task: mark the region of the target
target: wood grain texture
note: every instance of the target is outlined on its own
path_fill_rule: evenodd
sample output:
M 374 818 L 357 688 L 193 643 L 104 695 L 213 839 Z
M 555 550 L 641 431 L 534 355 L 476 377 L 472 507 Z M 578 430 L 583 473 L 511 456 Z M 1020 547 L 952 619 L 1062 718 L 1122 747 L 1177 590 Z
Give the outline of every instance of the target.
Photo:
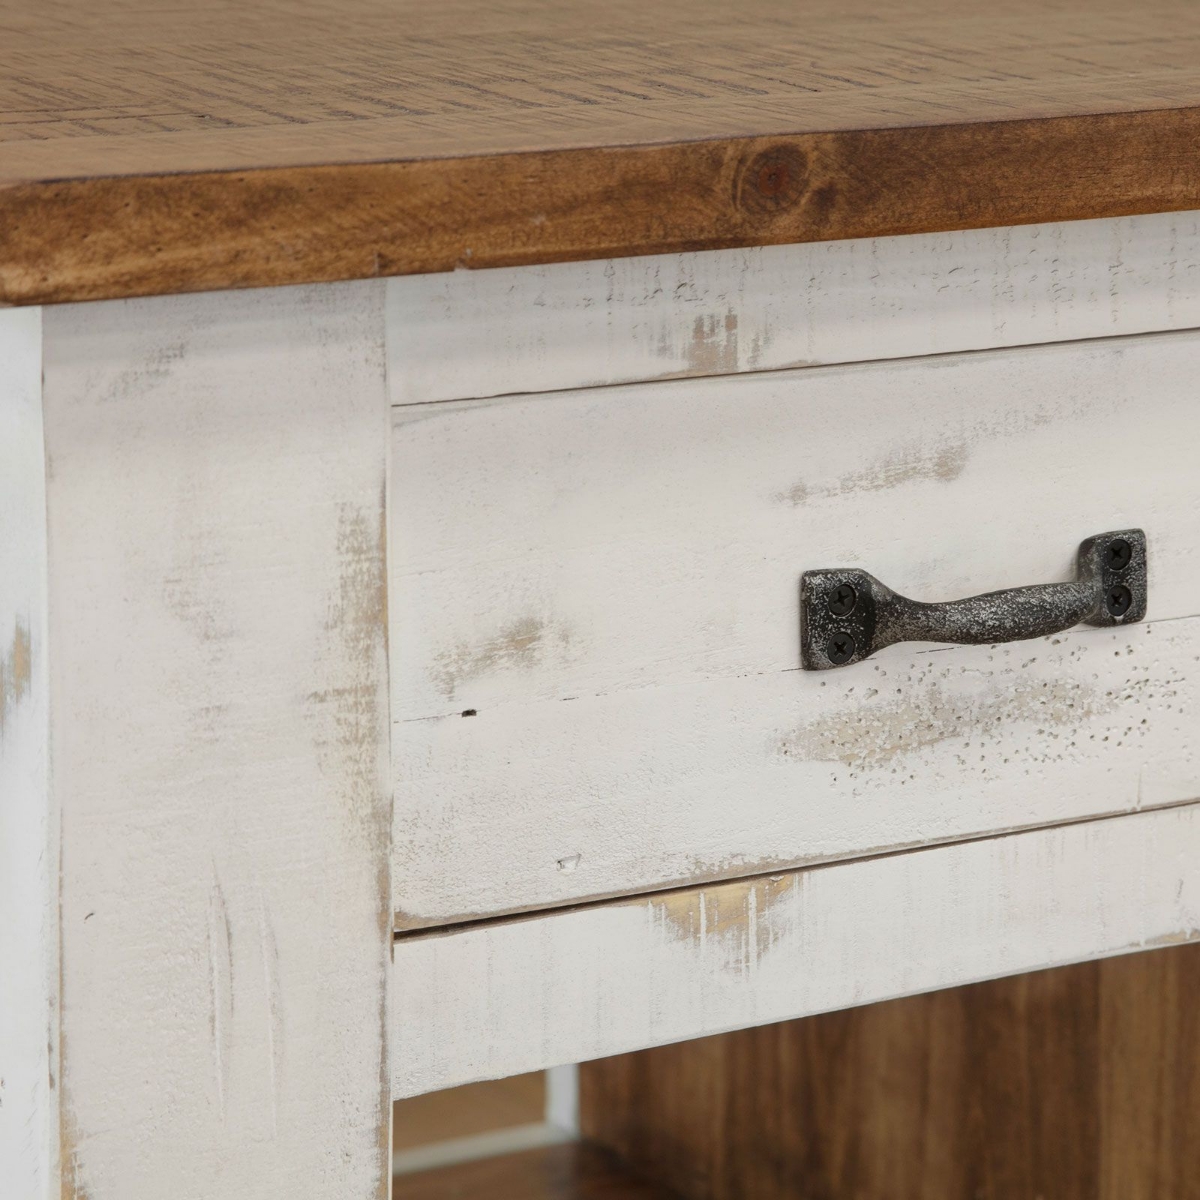
M 976 1200 L 1193 1200 L 1200 1195 L 1196 1145 L 1200 1130 L 1200 1022 L 1194 1000 L 1200 981 L 1200 946 L 1187 946 L 1025 975 L 588 1063 L 580 1069 L 584 1132 L 613 1148 L 634 1167 L 694 1200 L 919 1200 L 929 1197 L 970 1197 Z
M 0 1193 L 22 1200 L 60 1200 L 58 819 L 49 773 L 49 661 L 47 631 L 47 560 L 45 502 L 45 457 L 42 412 L 42 312 L 37 309 L 0 312 Z
M 62 807 L 62 1061 L 64 1200 L 253 1200 L 286 1194 L 320 1200 L 385 1200 L 391 1175 L 387 1019 L 390 960 L 390 806 L 384 552 L 385 420 L 381 285 L 358 285 L 60 307 L 44 312 L 53 779 Z
M 1149 956 L 1140 967 L 1125 969 L 1119 961 L 1102 963 L 1099 975 L 1099 1007 L 1098 1040 L 1101 1054 L 1097 1104 L 1093 1118 L 1101 1131 L 1097 1145 L 1102 1200 L 1199 1200 L 1200 1191 L 1200 1009 L 1195 1002 L 1200 990 L 1200 952 L 1194 946 Z
M 388 281 L 389 388 L 395 405 L 937 354 L 1200 327 L 1200 212 L 719 251 L 409 276 Z
M 1200 333 L 1185 332 L 985 353 L 396 408 L 394 417 L 391 558 L 394 750 L 397 927 L 405 929 L 776 870 L 933 842 L 1197 798 L 1195 681 L 1200 619 L 1200 596 L 1193 439 Z M 1087 629 L 996 647 L 894 646 L 864 664 L 831 674 L 799 671 L 799 575 L 810 568 L 860 565 L 903 594 L 932 602 L 1071 577 L 1077 544 L 1092 533 L 1138 525 L 1149 531 L 1152 579 L 1147 624 L 1114 630 Z
M 474 0 L 397 7 L 374 0 L 273 0 L 249 13 L 228 3 L 188 9 L 66 0 L 36 8 L 11 0 L 0 7 L 0 136 L 6 140 L 0 175 L 0 301 L 23 303 L 306 281 L 1077 219 L 1200 207 L 1200 177 L 1193 150 L 1200 128 L 1200 13 L 1185 0 L 1152 0 L 1135 8 L 1117 0 L 1007 0 L 970 15 L 944 0 L 906 0 L 883 9 L 868 0 L 795 4 L 617 0 L 600 15 L 582 0 L 512 0 L 487 7 Z
M 396 939 L 392 1032 L 393 1090 L 398 1097 L 562 1063 L 579 1061 L 1056 965 L 1200 939 L 1200 805 L 1185 806 L 813 868 Z
M 607 1151 L 587 1145 L 567 1144 L 476 1161 L 395 1178 L 392 1200 L 477 1200 L 481 1197 L 493 1197 L 497 1200 L 678 1200 L 674 1193 L 665 1187 L 640 1180 Z

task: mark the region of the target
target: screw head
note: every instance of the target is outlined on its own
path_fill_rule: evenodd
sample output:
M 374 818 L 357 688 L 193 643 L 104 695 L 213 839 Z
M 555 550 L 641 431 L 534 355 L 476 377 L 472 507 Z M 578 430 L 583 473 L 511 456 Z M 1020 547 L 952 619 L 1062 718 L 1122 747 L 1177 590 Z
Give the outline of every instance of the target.
M 1119 617 L 1124 615 L 1131 608 L 1133 597 L 1129 588 L 1118 584 L 1108 589 L 1105 599 L 1106 608 L 1111 615 Z
M 852 612 L 856 605 L 858 597 L 855 587 L 848 583 L 842 583 L 833 591 L 828 604 L 828 611 L 835 616 L 844 616 Z
M 1132 558 L 1132 547 L 1127 540 L 1119 538 L 1109 543 L 1104 550 L 1104 565 L 1111 570 L 1120 571 L 1128 566 Z
M 848 632 L 836 632 L 830 636 L 826 646 L 826 654 L 831 663 L 835 665 L 840 665 L 847 662 L 854 656 L 856 649 L 853 637 Z

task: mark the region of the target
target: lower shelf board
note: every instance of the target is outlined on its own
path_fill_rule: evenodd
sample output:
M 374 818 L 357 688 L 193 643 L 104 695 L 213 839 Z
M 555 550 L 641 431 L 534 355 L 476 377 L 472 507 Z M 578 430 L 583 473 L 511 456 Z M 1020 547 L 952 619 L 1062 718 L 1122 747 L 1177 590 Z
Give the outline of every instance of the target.
M 1044 968 L 1200 940 L 1200 801 L 1182 806 L 712 884 L 401 938 L 394 945 L 395 999 L 390 1037 L 394 1098 L 701 1037 Z
M 678 1200 L 675 1193 L 632 1176 L 608 1151 L 586 1144 L 568 1143 L 488 1158 L 395 1177 L 393 1187 L 393 1200 L 473 1200 L 477 1197 L 494 1197 L 498 1200 Z

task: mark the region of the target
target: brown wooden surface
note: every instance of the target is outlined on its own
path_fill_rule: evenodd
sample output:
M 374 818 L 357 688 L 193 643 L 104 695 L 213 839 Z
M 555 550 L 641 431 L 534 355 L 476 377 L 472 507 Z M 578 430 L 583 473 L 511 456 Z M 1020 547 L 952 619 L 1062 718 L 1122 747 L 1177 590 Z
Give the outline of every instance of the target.
M 1200 207 L 1200 6 L 1189 0 L 1001 0 L 972 6 L 951 0 L 612 0 L 600 6 L 584 0 L 267 0 L 186 5 L 164 0 L 0 0 L 0 302 L 21 303 L 345 278 L 712 247 L 877 235 Z
M 698 1200 L 1195 1200 L 1200 1196 L 1200 948 L 1192 945 L 951 990 L 586 1064 L 581 1073 L 584 1132 L 613 1147 L 637 1168 Z
M 629 1173 L 609 1154 L 588 1146 L 565 1144 L 396 1177 L 393 1183 L 393 1200 L 677 1200 L 668 1190 L 637 1179 Z
M 545 1073 L 538 1072 L 499 1080 L 485 1081 L 399 1100 L 393 1104 L 393 1151 L 399 1151 L 422 1147 L 439 1142 L 542 1122 L 545 1118 L 546 1094 Z

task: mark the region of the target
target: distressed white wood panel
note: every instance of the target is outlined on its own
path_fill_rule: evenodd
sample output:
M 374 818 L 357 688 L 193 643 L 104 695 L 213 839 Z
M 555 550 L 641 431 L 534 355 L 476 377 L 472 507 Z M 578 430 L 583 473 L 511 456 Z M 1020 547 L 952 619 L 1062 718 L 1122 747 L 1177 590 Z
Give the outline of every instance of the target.
M 42 348 L 41 309 L 0 310 L 0 1193 L 15 1200 L 59 1200 L 58 1161 L 58 829 L 48 788 L 48 678 L 46 632 L 46 529 L 41 388 Z
M 398 928 L 412 928 L 503 912 L 706 881 L 1200 797 L 1196 706 L 1200 687 L 1200 618 L 1107 631 L 1083 631 L 1037 643 L 914 654 L 819 678 L 793 671 L 615 692 L 565 703 L 550 701 L 408 724 L 397 736 L 396 884 Z
M 1015 973 L 1200 939 L 1200 808 L 1194 805 L 599 905 L 398 940 L 395 953 L 394 1092 L 398 1097 L 565 1062 L 579 1061 Z
M 1200 612 L 1200 499 L 1194 481 L 1200 334 L 1184 333 L 938 358 L 400 409 L 395 413 L 392 560 L 398 926 L 411 927 L 759 870 L 1195 797 L 1200 791 L 1193 761 L 1199 735 L 1192 704 L 1200 625 L 1169 620 Z M 892 647 L 868 663 L 833 673 L 799 672 L 798 577 L 807 568 L 860 564 L 903 593 L 931 601 L 1071 576 L 1077 543 L 1090 534 L 1136 524 L 1147 529 L 1151 555 L 1149 625 L 1118 631 L 1087 630 L 999 649 Z
M 381 284 L 366 283 L 71 306 L 46 311 L 45 396 L 48 453 L 53 776 L 62 807 L 63 1055 L 65 1194 L 89 1200 L 200 1200 L 294 1196 L 355 1200 L 388 1196 L 390 1145 L 386 1017 L 390 916 L 384 513 L 386 439 Z
M 410 403 L 688 376 L 721 374 L 1200 327 L 1200 213 L 1188 212 L 1023 227 L 705 252 L 408 277 L 389 280 L 389 349 L 393 402 Z

